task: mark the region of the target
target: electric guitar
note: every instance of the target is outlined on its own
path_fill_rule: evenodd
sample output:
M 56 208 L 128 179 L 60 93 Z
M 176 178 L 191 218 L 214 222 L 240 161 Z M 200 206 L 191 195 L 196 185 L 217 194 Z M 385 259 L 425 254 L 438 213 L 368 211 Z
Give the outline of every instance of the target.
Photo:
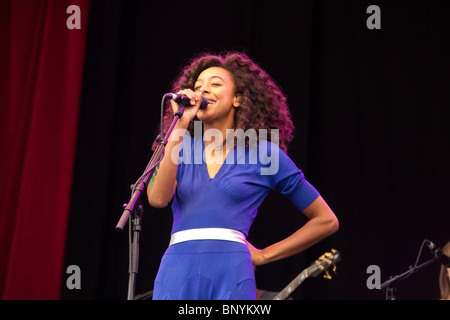
M 272 300 L 285 300 L 299 287 L 302 282 L 308 278 L 315 277 L 325 272 L 324 278 L 331 279 L 331 276 L 328 271 L 331 266 L 334 273 L 336 270 L 336 264 L 340 259 L 340 252 L 332 248 L 331 252 L 326 252 L 321 256 L 309 267 L 304 270 L 295 278 L 278 294 Z

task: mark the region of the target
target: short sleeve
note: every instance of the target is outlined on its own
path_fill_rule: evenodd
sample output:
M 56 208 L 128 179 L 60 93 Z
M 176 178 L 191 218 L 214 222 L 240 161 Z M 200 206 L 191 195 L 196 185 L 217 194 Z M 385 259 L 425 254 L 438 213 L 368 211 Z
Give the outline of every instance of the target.
M 275 144 L 268 142 L 270 145 L 270 155 L 271 161 L 266 160 L 265 163 L 271 163 L 273 174 L 269 176 L 271 183 L 271 188 L 276 191 L 289 198 L 299 210 L 303 210 L 307 207 L 320 196 L 319 192 L 306 180 L 303 173 L 295 164 L 288 155 Z M 275 164 L 277 160 L 279 164 Z

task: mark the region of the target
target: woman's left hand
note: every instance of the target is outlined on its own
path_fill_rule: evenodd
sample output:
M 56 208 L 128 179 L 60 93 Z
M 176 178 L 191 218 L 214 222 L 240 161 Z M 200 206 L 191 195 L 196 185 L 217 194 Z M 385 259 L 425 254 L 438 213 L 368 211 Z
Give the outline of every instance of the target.
M 265 259 L 263 253 L 263 251 L 254 247 L 252 244 L 247 241 L 247 246 L 249 249 L 251 254 L 252 262 L 254 266 L 259 266 L 265 264 Z
M 288 237 L 278 242 L 266 247 L 262 250 L 257 249 L 247 241 L 247 245 L 251 254 L 253 265 L 258 266 L 289 257 L 302 252 L 321 240 L 337 231 L 339 227 L 339 223 L 333 212 L 320 195 L 313 203 L 303 210 L 303 214 L 310 220 L 294 233 Z

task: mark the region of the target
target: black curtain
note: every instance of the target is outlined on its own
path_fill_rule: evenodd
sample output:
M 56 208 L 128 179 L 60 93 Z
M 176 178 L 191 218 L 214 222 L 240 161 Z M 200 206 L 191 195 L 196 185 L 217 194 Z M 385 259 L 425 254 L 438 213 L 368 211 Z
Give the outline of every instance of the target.
M 64 266 L 75 264 L 81 268 L 81 290 L 68 290 L 63 279 L 62 299 L 126 299 L 128 279 L 128 225 L 122 233 L 115 232 L 115 226 L 122 213 L 122 206 L 130 197 L 129 187 L 142 173 L 152 153 L 151 147 L 159 121 L 161 99 L 182 67 L 195 54 L 205 51 L 217 53 L 226 50 L 244 51 L 271 74 L 287 95 L 297 130 L 289 154 L 334 210 L 340 221 L 340 230 L 334 235 L 299 255 L 256 269 L 257 285 L 262 289 L 278 291 L 324 252 L 334 248 L 343 254 L 333 279 L 309 279 L 292 295 L 296 299 L 384 299 L 384 292 L 368 289 L 366 285 L 368 265 L 380 266 L 382 281 L 405 271 L 414 263 L 422 241 L 428 238 L 441 247 L 450 239 L 449 162 L 449 141 L 448 109 L 450 105 L 450 39 L 450 5 L 448 1 L 307 1 L 295 2 L 269 1 L 245 1 L 209 2 L 97 0 L 91 4 L 75 169 Z M 151 291 L 161 257 L 168 243 L 172 220 L 170 207 L 163 209 L 150 208 L 145 195 L 136 294 Z M 305 223 L 305 219 L 288 200 L 276 194 L 270 194 L 261 208 L 250 231 L 249 240 L 256 246 L 262 248 L 289 235 Z M 398 299 L 435 299 L 439 298 L 438 279 L 439 264 L 433 264 L 398 285 Z M 366 25 L 367 7 L 375 3 L 381 8 L 381 29 L 369 30 Z M 421 262 L 432 256 L 425 248 Z

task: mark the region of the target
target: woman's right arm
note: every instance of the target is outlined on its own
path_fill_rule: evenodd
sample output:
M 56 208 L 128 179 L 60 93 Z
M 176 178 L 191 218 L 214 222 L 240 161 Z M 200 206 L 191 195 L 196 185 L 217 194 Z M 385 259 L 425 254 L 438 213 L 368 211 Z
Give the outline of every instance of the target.
M 147 194 L 150 205 L 156 208 L 163 208 L 167 206 L 172 199 L 177 185 L 176 177 L 177 169 L 177 163 L 173 161 L 171 155 L 174 154 L 179 154 L 181 146 L 181 142 L 183 138 L 184 134 L 176 134 L 180 139 L 174 139 L 170 136 L 167 144 L 165 147 L 165 153 L 157 171 L 155 169 L 153 184 L 150 184 L 147 188 Z M 172 133 L 175 132 L 179 133 L 179 130 L 187 130 L 189 124 L 199 109 L 201 100 L 200 95 L 198 95 L 191 90 L 187 89 L 179 92 L 179 94 L 183 94 L 189 97 L 194 105 L 185 109 L 183 115 L 176 124 Z M 178 110 L 178 106 L 175 102 L 171 101 L 174 112 Z

